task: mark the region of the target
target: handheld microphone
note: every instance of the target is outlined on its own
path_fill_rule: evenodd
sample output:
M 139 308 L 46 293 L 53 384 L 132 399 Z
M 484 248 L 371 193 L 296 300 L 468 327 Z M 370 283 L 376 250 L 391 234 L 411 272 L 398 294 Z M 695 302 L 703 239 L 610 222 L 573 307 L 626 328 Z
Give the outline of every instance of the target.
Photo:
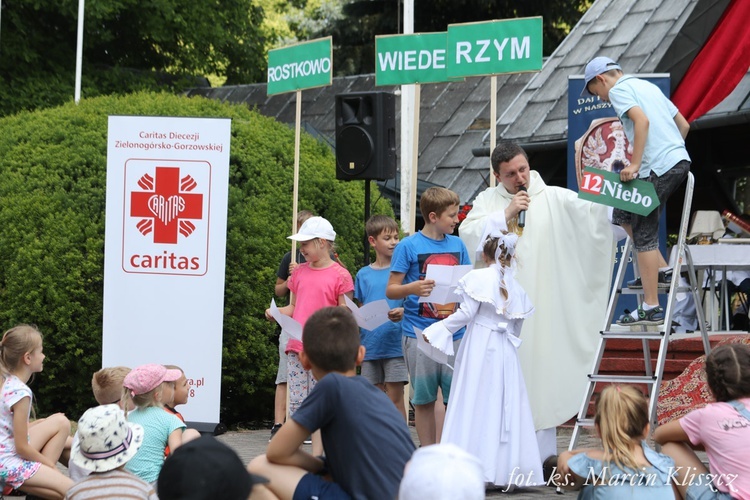
M 518 217 L 518 226 L 524 229 L 525 225 L 526 211 L 524 210 L 523 210 L 519 212 Z M 524 186 L 520 186 L 517 190 L 526 192 L 527 188 Z

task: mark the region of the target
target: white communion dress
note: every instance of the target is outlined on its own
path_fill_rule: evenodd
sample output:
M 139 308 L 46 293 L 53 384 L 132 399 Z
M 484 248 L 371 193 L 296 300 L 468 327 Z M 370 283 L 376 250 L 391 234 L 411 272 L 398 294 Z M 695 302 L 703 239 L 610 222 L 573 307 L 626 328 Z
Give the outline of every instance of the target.
M 423 335 L 433 346 L 449 355 L 453 354 L 452 333 L 464 326 L 468 326 L 456 356 L 451 392 L 441 442 L 454 444 L 477 457 L 482 463 L 485 482 L 500 486 L 513 485 L 522 487 L 543 484 L 542 468 L 531 410 L 517 352 L 522 340 L 518 337 L 524 319 L 533 313 L 534 308 L 524 291 L 514 278 L 514 270 L 494 264 L 488 268 L 472 270 L 462 278 L 456 291 L 463 299 L 459 309 L 449 317 L 425 329 Z M 501 283 L 508 292 L 508 299 L 504 299 L 500 289 Z

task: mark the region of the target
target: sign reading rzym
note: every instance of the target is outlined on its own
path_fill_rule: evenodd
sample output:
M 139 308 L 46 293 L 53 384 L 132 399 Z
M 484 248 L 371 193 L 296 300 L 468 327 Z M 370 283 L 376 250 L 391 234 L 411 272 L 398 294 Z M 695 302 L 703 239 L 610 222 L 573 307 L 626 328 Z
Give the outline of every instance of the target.
M 660 203 L 652 183 L 646 181 L 634 180 L 623 184 L 620 180 L 619 173 L 610 172 L 605 170 L 590 168 L 584 170 L 578 198 L 613 207 L 644 216 L 652 212 Z
M 301 43 L 290 46 L 269 51 L 268 62 L 268 75 L 267 94 L 271 95 L 311 88 L 332 85 L 332 37 L 327 37 L 320 39 Z
M 525 18 L 449 25 L 447 35 L 447 70 L 449 78 L 539 71 L 542 67 L 542 17 Z
M 376 36 L 376 85 L 396 85 L 441 82 L 448 81 L 446 62 L 446 52 L 447 32 L 436 33 Z

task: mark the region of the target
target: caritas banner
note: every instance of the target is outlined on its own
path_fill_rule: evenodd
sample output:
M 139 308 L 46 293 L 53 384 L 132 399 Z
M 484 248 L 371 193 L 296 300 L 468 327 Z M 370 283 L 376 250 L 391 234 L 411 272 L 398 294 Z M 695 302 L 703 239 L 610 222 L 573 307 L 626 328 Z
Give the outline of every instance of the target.
M 212 430 L 219 422 L 223 310 L 230 136 L 231 120 L 225 119 L 124 116 L 110 116 L 108 133 L 103 338 L 103 366 L 135 366 L 148 363 L 176 365 L 183 369 L 188 381 L 188 403 L 176 409 L 200 430 Z

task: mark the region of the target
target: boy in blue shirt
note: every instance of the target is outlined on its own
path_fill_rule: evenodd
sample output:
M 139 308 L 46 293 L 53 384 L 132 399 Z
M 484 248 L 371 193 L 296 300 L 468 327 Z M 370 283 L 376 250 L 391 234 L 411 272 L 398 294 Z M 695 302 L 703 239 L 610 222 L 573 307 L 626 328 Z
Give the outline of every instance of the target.
M 653 183 L 660 205 L 648 215 L 642 216 L 617 209 L 613 211 L 613 223 L 621 225 L 633 240 L 641 278 L 627 285 L 633 288 L 644 288 L 643 304 L 630 315 L 623 316 L 617 323 L 621 325 L 659 325 L 664 323 L 665 313 L 658 300 L 658 287 L 668 287 L 670 270 L 658 247 L 659 243 L 658 231 L 660 214 L 669 196 L 687 177 L 691 165 L 684 141 L 690 127 L 688 123 L 671 101 L 654 84 L 630 75 L 624 75 L 620 66 L 609 57 L 596 57 L 588 63 L 585 70 L 584 96 L 598 96 L 601 100 L 611 103 L 633 148 L 630 164 L 620 171 L 621 182 L 628 182 L 637 178 Z
M 420 209 L 425 221 L 425 228 L 400 242 L 394 251 L 386 296 L 391 299 L 404 299 L 404 316 L 402 322 L 402 343 L 405 361 L 414 392 L 411 400 L 415 410 L 415 424 L 421 447 L 437 443 L 437 431 L 435 421 L 435 404 L 438 388 L 441 388 L 445 405 L 449 397 L 452 372 L 449 367 L 436 362 L 418 350 L 415 329 L 423 330 L 428 326 L 452 314 L 457 309 L 457 303 L 444 304 L 418 303 L 419 296 L 429 296 L 435 285 L 434 281 L 425 279 L 427 266 L 431 264 L 448 265 L 470 265 L 469 255 L 463 242 L 452 234 L 458 222 L 459 198 L 454 192 L 442 187 L 433 187 L 426 190 L 421 197 Z M 460 329 L 453 336 L 455 353 L 465 330 Z
M 355 280 L 354 298 L 364 305 L 377 300 L 386 299 L 391 308 L 388 314 L 390 321 L 371 331 L 360 329 L 361 340 L 366 349 L 365 357 L 361 367 L 361 375 L 386 393 L 406 420 L 406 412 L 404 402 L 404 386 L 408 381 L 408 374 L 404 360 L 401 342 L 401 327 L 400 322 L 403 316 L 402 300 L 387 299 L 385 294 L 390 272 L 390 266 L 394 250 L 399 241 L 399 227 L 395 220 L 383 215 L 374 215 L 364 224 L 368 241 L 375 251 L 376 257 L 375 262 L 359 270 Z

